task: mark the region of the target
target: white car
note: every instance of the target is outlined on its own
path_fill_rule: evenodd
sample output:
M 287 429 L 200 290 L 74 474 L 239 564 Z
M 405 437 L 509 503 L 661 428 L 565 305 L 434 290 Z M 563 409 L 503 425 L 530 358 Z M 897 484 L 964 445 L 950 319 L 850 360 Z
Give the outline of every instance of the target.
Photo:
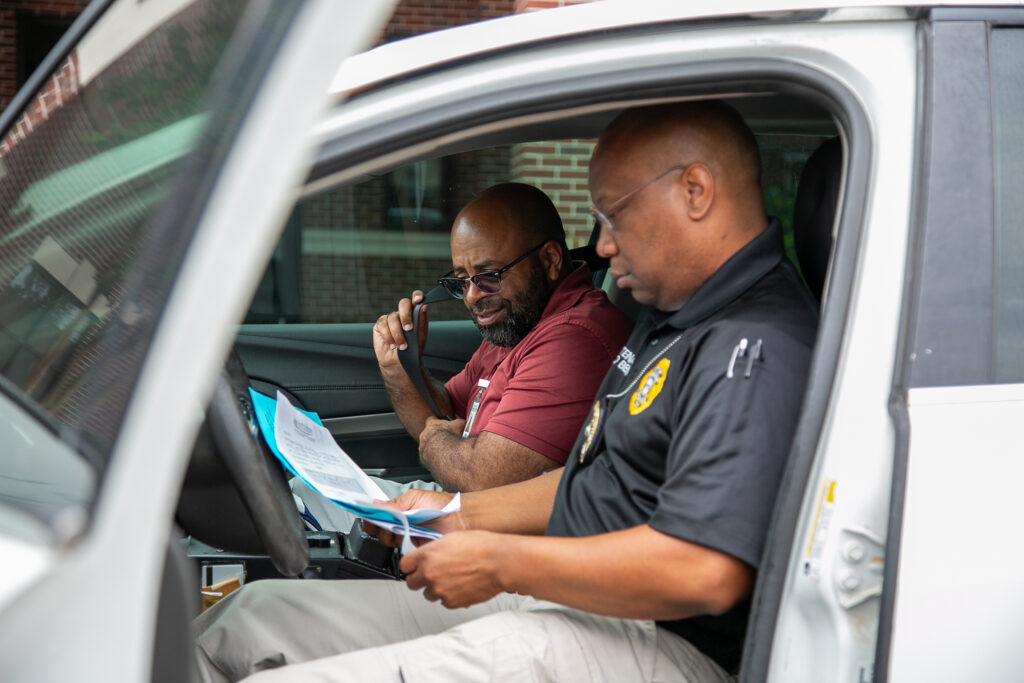
M 588 241 L 586 159 L 595 136 L 616 113 L 635 104 L 692 98 L 725 98 L 743 114 L 761 143 L 767 210 L 781 217 L 807 281 L 821 299 L 821 323 L 803 410 L 759 573 L 739 681 L 1018 681 L 1024 668 L 1024 585 L 1017 491 L 1024 472 L 1024 84 L 1024 6 L 732 2 L 602 2 L 493 20 L 391 43 L 351 56 L 380 36 L 390 2 L 96 1 L 83 14 L 0 120 L 0 681 L 186 681 L 193 675 L 190 621 L 198 609 L 198 585 L 220 565 L 244 566 L 249 580 L 276 573 L 341 577 L 359 564 L 344 552 L 345 535 L 305 533 L 274 460 L 268 457 L 235 400 L 250 386 L 316 412 L 365 470 L 401 480 L 422 476 L 414 447 L 389 408 L 370 345 L 370 324 L 397 299 L 448 270 L 447 230 L 455 211 L 482 187 L 512 178 L 539 185 L 555 198 L 574 244 Z M 480 339 L 456 307 L 437 306 L 424 361 L 438 377 L 455 373 Z

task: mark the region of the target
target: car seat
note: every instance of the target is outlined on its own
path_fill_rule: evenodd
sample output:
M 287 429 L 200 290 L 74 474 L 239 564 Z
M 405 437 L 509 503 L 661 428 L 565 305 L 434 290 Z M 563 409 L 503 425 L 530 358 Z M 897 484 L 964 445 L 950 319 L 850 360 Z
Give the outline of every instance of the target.
M 798 261 L 806 284 L 817 300 L 821 302 L 833 241 L 832 233 L 842 174 L 842 146 L 839 137 L 833 137 L 822 143 L 808 158 L 800 177 L 796 194 L 793 213 L 794 243 Z

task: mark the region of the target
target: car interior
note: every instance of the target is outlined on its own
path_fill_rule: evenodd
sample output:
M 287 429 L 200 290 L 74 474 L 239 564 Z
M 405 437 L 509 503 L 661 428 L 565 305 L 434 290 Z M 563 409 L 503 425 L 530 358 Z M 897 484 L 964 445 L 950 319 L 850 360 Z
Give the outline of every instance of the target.
M 341 447 L 368 473 L 401 481 L 430 478 L 417 461 L 416 445 L 393 416 L 377 370 L 369 336 L 373 321 L 416 287 L 428 291 L 446 270 L 447 230 L 458 208 L 474 193 L 495 182 L 528 178 L 509 169 L 509 148 L 561 140 L 592 141 L 622 107 L 617 107 L 512 127 L 443 146 L 430 157 L 360 175 L 354 182 L 304 197 L 295 208 L 239 334 L 229 372 L 237 389 L 251 387 L 271 396 L 280 390 L 298 407 L 318 413 Z M 756 133 L 761 149 L 767 212 L 782 220 L 791 257 L 798 264 L 815 296 L 820 299 L 831 246 L 831 232 L 839 186 L 841 149 L 834 122 L 826 112 L 805 102 L 779 95 L 732 99 Z M 223 523 L 233 519 L 246 528 L 245 496 L 237 496 L 217 453 L 240 450 L 223 444 L 228 438 L 211 415 L 198 440 L 179 508 L 179 523 L 194 543 L 193 552 L 202 562 L 237 563 L 226 551 L 246 555 L 249 580 L 263 575 L 251 566 L 263 547 L 258 535 Z M 435 378 L 446 379 L 456 373 L 476 348 L 479 336 L 455 300 L 431 304 L 431 326 L 423 361 Z M 387 259 L 386 246 L 374 252 L 367 242 L 380 236 L 365 229 L 360 243 L 360 202 L 417 174 L 424 176 L 414 201 L 394 191 L 381 220 L 397 239 L 430 236 L 439 256 L 412 260 L 404 253 L 395 253 L 396 269 L 376 271 L 378 259 Z M 309 244 L 325 232 L 311 215 L 323 213 L 324 204 L 332 205 L 326 220 L 350 224 L 335 230 L 351 242 L 335 248 L 325 263 Z M 328 278 L 327 296 L 337 298 L 326 312 L 317 306 L 324 296 L 308 273 L 312 268 L 332 272 L 343 269 L 369 280 L 377 272 L 388 272 L 388 279 L 357 285 Z M 575 231 L 574 258 L 593 259 L 591 240 L 597 238 L 588 215 L 586 227 Z M 634 318 L 638 308 L 629 295 L 604 285 L 613 301 Z M 480 158 L 502 158 L 507 167 L 480 178 Z M 345 540 L 310 538 L 311 548 L 343 549 Z M 309 179 L 319 180 L 337 160 L 321 156 Z M 443 196 L 431 197 L 429 185 L 455 180 Z M 215 561 L 199 553 L 199 544 L 220 550 Z M 274 457 L 263 453 L 269 471 L 275 469 Z M 571 209 L 586 214 L 587 198 Z M 596 281 L 604 280 L 599 263 L 595 262 Z M 363 301 L 374 287 L 372 307 Z M 443 174 L 442 180 L 431 180 L 430 172 Z M 235 392 L 244 404 L 244 391 Z M 416 212 L 420 220 L 406 218 Z
M 200 608 L 181 586 L 213 586 L 235 576 L 241 582 L 281 576 L 400 579 L 395 554 L 355 527 L 347 533 L 317 530 L 302 522 L 289 492 L 285 472 L 257 433 L 248 388 L 271 396 L 281 390 L 296 407 L 316 412 L 341 446 L 367 473 L 403 481 L 430 478 L 418 462 L 416 445 L 393 415 L 378 372 L 369 334 L 375 319 L 413 289 L 429 290 L 448 268 L 447 233 L 454 215 L 473 194 L 498 181 L 535 181 L 514 163 L 516 153 L 533 148 L 560 149 L 555 143 L 573 144 L 575 154 L 586 153 L 607 123 L 630 103 L 615 103 L 518 123 L 436 146 L 429 155 L 389 164 L 329 186 L 344 161 L 330 154 L 328 141 L 310 174 L 308 189 L 296 205 L 250 307 L 196 443 L 178 506 L 177 521 L 188 560 L 169 560 L 160 612 L 178 612 L 168 623 L 187 621 Z M 782 221 L 789 254 L 820 302 L 823 298 L 842 174 L 843 150 L 836 121 L 825 109 L 795 96 L 763 94 L 729 98 L 754 131 L 762 152 L 762 181 L 767 213 Z M 430 331 L 422 362 L 437 379 L 455 375 L 479 344 L 479 336 L 458 302 L 431 303 Z M 590 246 L 597 236 L 587 209 L 589 197 L 559 204 L 574 256 L 594 263 L 595 280 L 622 309 L 635 318 L 638 308 L 629 295 L 606 281 Z M 157 650 L 174 652 L 173 644 L 164 642 Z M 166 638 L 174 627 L 162 626 Z

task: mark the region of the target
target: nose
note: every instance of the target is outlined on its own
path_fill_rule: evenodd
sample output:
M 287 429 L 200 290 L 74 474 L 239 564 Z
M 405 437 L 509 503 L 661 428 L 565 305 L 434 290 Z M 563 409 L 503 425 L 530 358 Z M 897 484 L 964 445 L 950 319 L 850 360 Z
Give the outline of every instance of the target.
M 489 296 L 481 291 L 474 282 L 469 281 L 466 286 L 466 287 L 463 299 L 468 307 L 480 300 Z
M 610 258 L 618 254 L 618 248 L 611 234 L 611 231 L 601 221 L 598 223 L 599 237 L 594 249 L 598 255 L 603 258 Z

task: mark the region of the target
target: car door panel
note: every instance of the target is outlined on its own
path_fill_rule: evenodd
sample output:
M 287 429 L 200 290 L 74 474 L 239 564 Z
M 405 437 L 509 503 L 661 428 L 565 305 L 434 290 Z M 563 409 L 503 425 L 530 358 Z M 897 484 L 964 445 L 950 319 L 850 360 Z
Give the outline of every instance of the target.
M 424 477 L 427 473 L 418 463 L 417 446 L 394 414 L 379 371 L 371 340 L 372 323 L 344 324 L 243 325 L 236 341 L 236 348 L 256 390 L 272 396 L 279 389 L 299 407 L 316 412 L 338 442 L 354 460 L 372 474 L 400 479 Z M 445 380 L 460 371 L 481 341 L 479 334 L 468 321 L 444 321 L 432 324 L 423 357 L 424 364 L 435 378 Z

